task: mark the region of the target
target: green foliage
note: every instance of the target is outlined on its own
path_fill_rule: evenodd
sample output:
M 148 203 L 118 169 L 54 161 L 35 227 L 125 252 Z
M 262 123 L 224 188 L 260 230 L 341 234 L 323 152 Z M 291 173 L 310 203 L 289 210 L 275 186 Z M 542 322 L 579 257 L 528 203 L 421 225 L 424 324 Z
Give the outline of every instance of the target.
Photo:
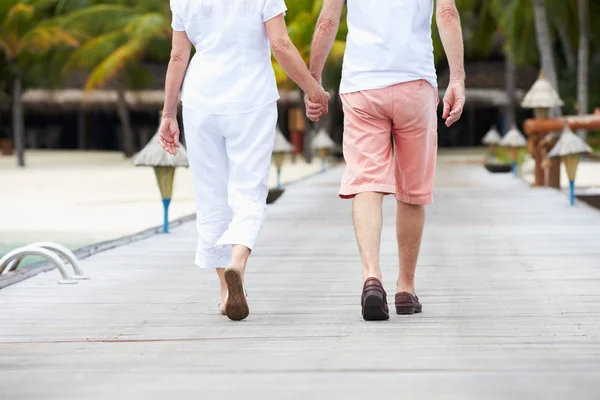
M 91 72 L 84 89 L 89 90 L 100 87 L 113 78 L 118 78 L 124 81 L 127 87 L 138 88 L 149 82 L 150 76 L 143 68 L 140 62 L 145 56 L 151 46 L 162 40 L 167 40 L 170 35 L 170 22 L 165 12 L 164 1 L 146 1 L 142 2 L 121 0 L 110 4 L 98 4 L 74 11 L 61 19 L 63 24 L 79 32 L 87 39 L 83 44 L 72 56 L 65 66 L 65 71 L 69 71 L 77 67 L 81 67 Z
M 286 14 L 286 21 L 290 38 L 299 51 L 307 66 L 310 61 L 310 52 L 312 41 L 318 18 L 322 8 L 323 0 L 296 0 L 293 2 L 288 2 L 288 10 Z M 341 68 L 341 63 L 345 49 L 345 39 L 347 35 L 347 27 L 345 15 L 343 16 L 338 33 L 337 39 L 333 46 L 328 62 L 328 66 L 339 71 Z M 291 89 L 296 86 L 287 76 L 275 60 L 273 62 L 278 84 L 285 89 Z M 330 82 L 332 77 L 335 79 L 336 74 L 325 73 Z
M 505 148 L 497 148 L 496 151 L 496 155 L 495 157 L 498 163 L 505 164 L 511 164 L 513 160 L 510 150 Z M 520 149 L 517 158 L 517 162 L 519 166 L 524 162 L 526 158 L 528 153 L 526 149 Z
M 137 88 L 148 84 L 151 76 L 142 68 L 143 60 L 167 62 L 170 45 L 170 17 L 169 0 L 0 0 L 0 51 L 6 59 L 16 63 L 24 73 L 25 84 L 49 87 L 60 85 L 66 74 L 81 67 L 90 73 L 86 89 L 101 86 L 109 80 L 119 77 L 130 87 Z M 538 54 L 532 0 L 456 0 L 463 24 L 467 57 L 471 59 L 486 59 L 501 46 L 521 65 L 538 65 Z M 565 28 L 567 39 L 576 52 L 578 43 L 578 25 L 577 0 L 547 0 L 548 14 L 554 41 L 561 84 L 561 94 L 565 99 L 568 112 L 573 112 L 575 105 L 576 73 L 566 69 L 563 45 L 558 34 L 558 25 Z M 310 47 L 323 0 L 287 0 L 288 11 L 286 18 L 290 36 L 308 65 L 310 54 Z M 339 84 L 341 65 L 347 31 L 345 14 L 324 76 L 325 82 L 330 88 Z M 590 1 L 591 54 L 600 53 L 600 24 L 593 23 L 600 14 L 600 1 Z M 600 107 L 600 77 L 596 73 L 600 64 L 597 59 L 591 68 L 590 85 L 590 105 Z M 445 56 L 434 17 L 433 32 L 436 64 L 444 63 Z M 12 72 L 6 60 L 0 65 L 0 90 L 8 91 Z M 274 62 L 278 82 L 284 90 L 294 87 L 280 67 Z

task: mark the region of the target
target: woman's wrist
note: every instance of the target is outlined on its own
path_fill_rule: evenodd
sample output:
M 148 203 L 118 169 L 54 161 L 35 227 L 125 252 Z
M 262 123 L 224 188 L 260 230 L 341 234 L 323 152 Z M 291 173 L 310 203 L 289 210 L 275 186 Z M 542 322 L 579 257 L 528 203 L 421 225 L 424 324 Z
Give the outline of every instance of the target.
M 178 113 L 174 110 L 170 109 L 163 109 L 161 116 L 163 118 L 176 118 L 177 114 Z

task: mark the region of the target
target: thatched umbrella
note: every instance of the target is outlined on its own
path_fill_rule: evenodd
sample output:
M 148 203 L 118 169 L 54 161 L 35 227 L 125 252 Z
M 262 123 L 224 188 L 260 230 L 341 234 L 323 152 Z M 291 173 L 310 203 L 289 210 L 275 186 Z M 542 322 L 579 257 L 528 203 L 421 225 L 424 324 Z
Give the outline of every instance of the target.
M 591 153 L 592 151 L 591 147 L 583 140 L 578 136 L 573 133 L 568 124 L 565 124 L 564 130 L 560 138 L 547 156 L 551 158 L 556 158 L 560 157 L 565 166 L 570 184 L 570 201 L 571 205 L 574 205 L 575 199 L 575 181 L 577 170 L 581 155 L 584 154 Z
M 153 167 L 163 202 L 164 212 L 164 217 L 163 232 L 167 233 L 169 224 L 168 211 L 172 196 L 175 171 L 176 167 L 189 167 L 186 149 L 182 145 L 177 151 L 177 155 L 174 156 L 166 152 L 159 143 L 159 134 L 157 132 L 147 145 L 134 157 L 133 162 L 135 166 L 146 166 Z
M 314 138 L 312 142 L 312 149 L 318 151 L 321 159 L 322 165 L 322 172 L 325 172 L 326 168 L 326 159 L 330 150 L 336 146 L 335 142 L 333 141 L 325 130 L 326 129 L 321 129 Z
M 522 134 L 515 125 L 504 135 L 499 144 L 503 147 L 509 148 L 511 153 L 513 170 L 513 173 L 516 177 L 517 173 L 517 163 L 519 152 L 521 148 L 527 147 L 527 141 L 523 134 Z
M 562 107 L 564 103 L 557 92 L 552 86 L 552 85 L 545 77 L 543 71 L 541 71 L 539 77 L 530 90 L 525 96 L 521 104 L 522 108 L 534 109 L 535 117 L 538 118 L 547 118 L 551 108 L 558 107 Z
M 495 125 L 491 127 L 491 128 L 482 139 L 482 143 L 489 146 L 488 147 L 489 154 L 492 164 L 495 160 L 495 150 L 496 146 L 500 143 L 501 137 Z
M 276 131 L 274 146 L 273 151 L 273 160 L 276 166 L 277 170 L 277 190 L 281 189 L 281 170 L 283 165 L 284 159 L 286 154 L 294 151 L 294 147 L 285 137 L 278 128 Z

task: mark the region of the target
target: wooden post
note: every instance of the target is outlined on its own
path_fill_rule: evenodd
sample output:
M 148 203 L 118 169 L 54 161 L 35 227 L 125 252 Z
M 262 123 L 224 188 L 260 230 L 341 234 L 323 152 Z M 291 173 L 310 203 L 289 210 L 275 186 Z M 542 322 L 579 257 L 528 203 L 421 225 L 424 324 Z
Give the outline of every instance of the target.
M 289 122 L 290 138 L 294 148 L 292 155 L 292 163 L 295 163 L 296 161 L 297 154 L 302 154 L 304 150 L 304 140 L 305 124 L 304 117 L 302 109 L 294 107 L 289 109 Z
M 552 188 L 559 189 L 560 189 L 560 167 L 561 163 L 560 159 L 551 159 L 550 164 L 549 175 L 549 179 L 548 186 Z

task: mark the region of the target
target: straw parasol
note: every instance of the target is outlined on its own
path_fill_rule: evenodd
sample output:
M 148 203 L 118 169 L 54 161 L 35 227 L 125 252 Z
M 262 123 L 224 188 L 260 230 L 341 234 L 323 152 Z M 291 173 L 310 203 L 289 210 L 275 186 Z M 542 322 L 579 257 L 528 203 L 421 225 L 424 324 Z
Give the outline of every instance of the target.
M 283 165 L 285 154 L 290 153 L 295 149 L 292 145 L 285 137 L 279 129 L 276 130 L 273 152 L 273 159 L 277 169 L 277 190 L 281 189 L 281 170 Z
M 491 127 L 491 128 L 482 139 L 482 143 L 488 145 L 489 153 L 492 163 L 495 159 L 495 147 L 501 142 L 501 137 L 495 125 Z
M 545 77 L 543 71 L 541 71 L 538 79 L 529 91 L 525 96 L 521 104 L 523 108 L 535 109 L 536 118 L 546 118 L 548 115 L 548 110 L 555 107 L 562 107 L 564 103 L 557 92 L 552 86 L 552 85 Z
M 527 140 L 517 127 L 513 126 L 504 136 L 500 141 L 499 145 L 510 149 L 511 157 L 512 157 L 513 173 L 516 177 L 517 173 L 517 162 L 518 158 L 519 150 L 527 146 Z
M 186 149 L 182 145 L 178 150 L 175 156 L 167 153 L 162 147 L 159 142 L 159 134 L 157 132 L 146 146 L 134 157 L 133 162 L 134 166 L 146 166 L 153 167 L 163 202 L 164 214 L 163 232 L 167 234 L 169 225 L 168 211 L 172 196 L 175 171 L 176 167 L 189 167 Z
M 592 151 L 591 147 L 583 140 L 573 132 L 567 123 L 565 123 L 565 127 L 560 138 L 547 156 L 551 158 L 560 158 L 564 164 L 566 169 L 570 184 L 570 201 L 571 205 L 574 205 L 575 197 L 574 193 L 575 185 L 575 181 L 577 170 L 581 155 L 584 154 L 591 153 Z
M 326 158 L 330 150 L 336 146 L 335 142 L 331 139 L 328 133 L 324 129 L 320 129 L 317 134 L 314 138 L 311 145 L 313 150 L 318 151 L 322 162 L 322 172 L 325 172 L 326 168 Z

